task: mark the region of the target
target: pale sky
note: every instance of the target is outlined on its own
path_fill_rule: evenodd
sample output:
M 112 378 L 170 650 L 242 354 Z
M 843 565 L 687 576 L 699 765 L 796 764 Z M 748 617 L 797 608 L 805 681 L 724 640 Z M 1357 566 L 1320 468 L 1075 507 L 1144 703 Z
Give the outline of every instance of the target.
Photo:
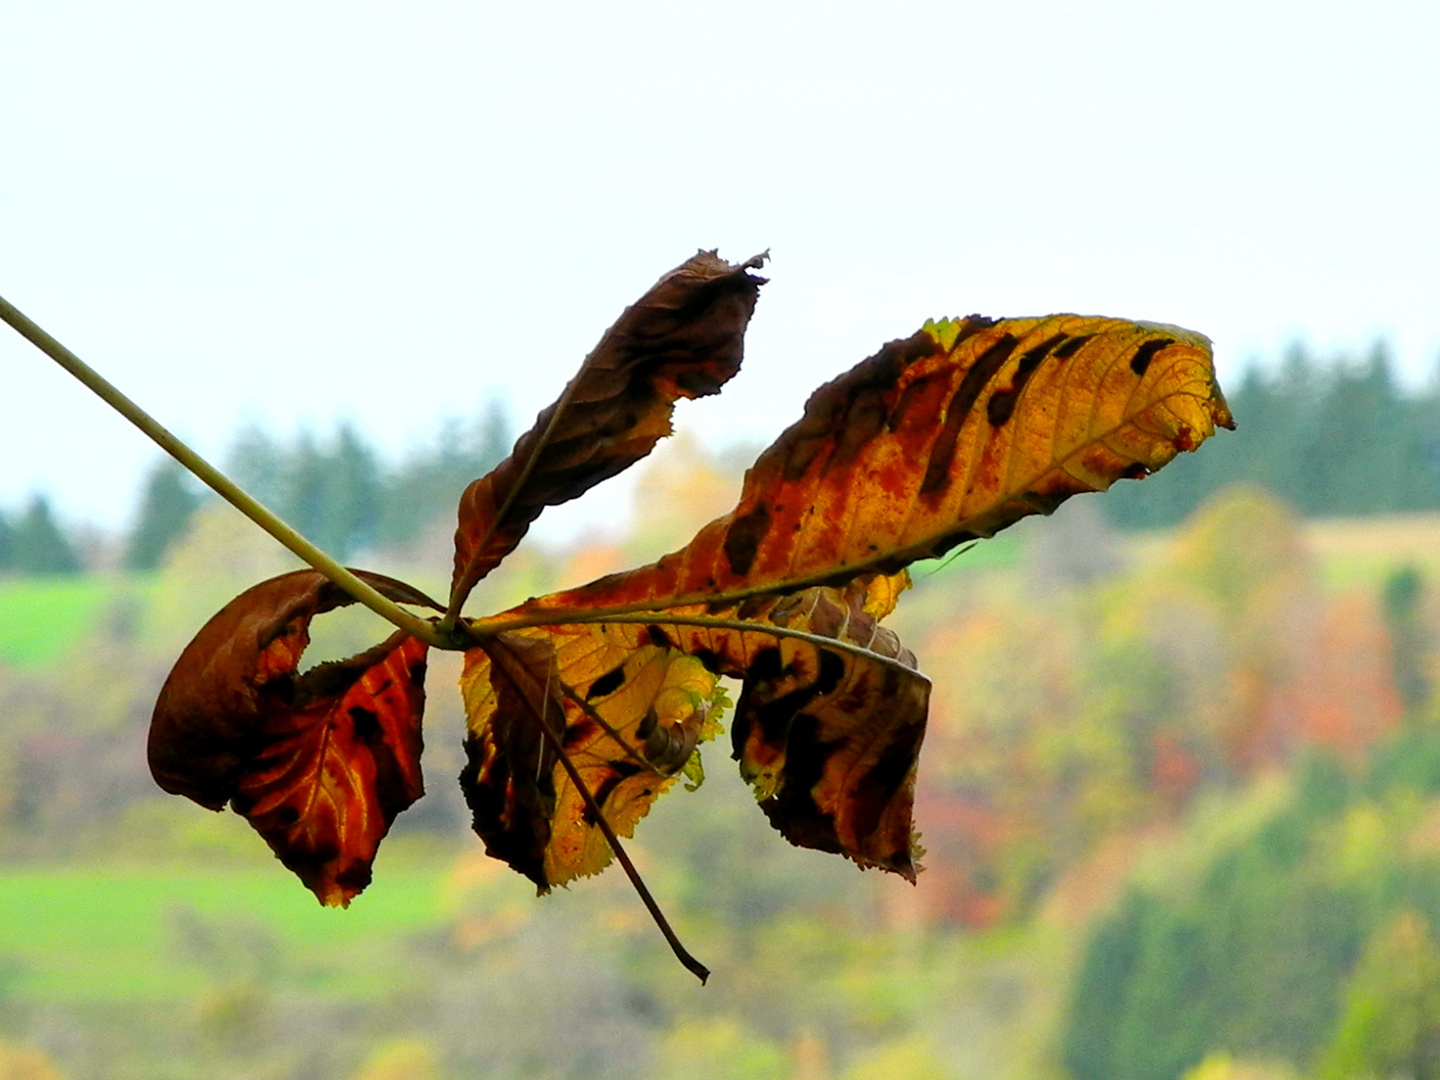
M 1383 334 L 1410 382 L 1426 379 L 1440 358 L 1440 9 L 1429 0 L 990 3 L 402 3 L 254 2 L 243 5 L 49 0 L 0 6 L 0 292 L 207 455 L 220 457 L 239 425 L 256 421 L 283 435 L 352 420 L 392 455 L 423 440 L 442 417 L 473 413 L 498 394 L 522 427 L 552 398 L 622 307 L 700 246 L 737 260 L 769 247 L 773 256 L 740 375 L 720 398 L 681 406 L 680 421 L 709 441 L 768 441 L 798 415 L 808 391 L 932 316 L 1078 311 L 1179 323 L 1214 337 L 1222 377 L 1298 338 L 1320 350 L 1361 349 Z M 0 507 L 11 513 L 35 490 L 49 491 L 66 520 L 120 525 L 158 451 L 9 329 L 0 329 Z

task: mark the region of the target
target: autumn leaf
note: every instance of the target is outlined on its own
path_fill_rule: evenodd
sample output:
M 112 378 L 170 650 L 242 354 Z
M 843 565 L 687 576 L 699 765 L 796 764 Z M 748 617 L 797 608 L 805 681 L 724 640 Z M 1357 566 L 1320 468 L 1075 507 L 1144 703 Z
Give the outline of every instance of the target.
M 670 434 L 674 402 L 716 393 L 741 367 L 744 333 L 764 279 L 747 272 L 763 265 L 763 254 L 734 267 L 711 252 L 701 252 L 663 277 L 609 329 L 556 402 L 540 413 L 533 428 L 518 440 L 511 455 L 488 475 L 472 483 L 460 498 L 450 610 L 458 612 L 473 586 L 514 549 L 543 508 L 573 499 L 649 454 L 659 440 Z
M 402 632 L 358 656 L 297 673 L 312 617 L 354 601 L 319 573 L 306 569 L 271 579 L 243 592 L 208 622 L 181 655 L 159 694 L 149 734 L 151 771 L 160 787 L 218 811 L 228 803 L 260 832 L 278 856 L 326 905 L 345 905 L 369 883 L 374 854 L 395 816 L 423 794 L 419 764 L 427 646 Z M 394 601 L 439 609 L 433 600 L 394 579 L 359 571 L 359 576 Z

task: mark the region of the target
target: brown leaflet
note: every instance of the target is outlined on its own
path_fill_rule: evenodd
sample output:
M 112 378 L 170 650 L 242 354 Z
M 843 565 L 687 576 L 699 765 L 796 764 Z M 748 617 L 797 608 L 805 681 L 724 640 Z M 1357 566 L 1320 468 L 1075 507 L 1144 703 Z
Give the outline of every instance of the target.
M 617 696 L 629 682 L 629 665 L 615 665 L 617 659 L 659 650 L 678 650 L 698 660 L 708 671 L 741 679 L 744 685 L 731 732 L 734 754 L 772 824 L 795 844 L 843 854 L 865 867 L 881 867 L 914 879 L 913 787 L 928 705 L 929 682 L 915 670 L 915 657 L 871 613 L 887 613 L 902 583 L 894 578 L 858 582 L 844 590 L 819 586 L 791 596 L 752 601 L 721 611 L 701 605 L 646 614 L 641 621 L 532 627 L 511 635 L 549 643 L 558 655 L 595 655 L 607 673 L 587 685 Z M 571 706 L 568 733 L 591 722 Z M 601 738 L 590 724 L 595 745 L 610 749 L 615 740 Z M 774 632 L 775 627 L 812 636 L 805 639 Z
M 671 430 L 671 418 L 676 400 L 714 394 L 740 369 L 743 352 L 743 336 L 764 279 L 747 272 L 762 266 L 764 255 L 733 266 L 709 252 L 701 252 L 665 276 L 621 316 L 587 358 L 558 401 L 540 413 L 532 429 L 518 440 L 509 458 L 465 490 L 460 501 L 450 608 L 457 612 L 472 588 L 513 549 L 545 506 L 566 502 L 646 456 Z
M 468 652 L 461 684 L 470 728 L 462 786 L 488 853 L 528 876 L 541 890 L 602 870 L 611 860 L 612 848 L 577 783 L 583 783 L 616 835 L 628 837 L 659 795 L 672 786 L 700 737 L 716 679 L 703 665 L 675 651 L 653 645 L 620 644 L 583 627 L 557 627 L 500 635 Z M 539 729 L 542 715 L 565 748 L 574 776 Z
M 346 904 L 368 883 L 374 854 L 394 817 L 423 793 L 419 768 L 426 646 L 402 633 L 358 656 L 296 674 L 312 617 L 354 601 L 316 571 L 304 570 L 269 579 L 239 595 L 206 624 L 181 655 L 160 692 L 149 732 L 149 757 L 152 773 L 160 787 L 218 811 L 228 802 L 259 831 L 279 857 L 326 904 Z M 406 585 L 381 575 L 354 571 L 385 596 L 400 603 L 439 608 L 433 601 Z
M 748 472 L 738 508 L 704 528 L 686 547 L 646 567 L 546 597 L 477 625 L 486 631 L 576 612 L 646 610 L 793 591 L 815 584 L 842 583 L 864 573 L 894 573 L 916 559 L 938 556 L 963 541 L 988 536 L 1030 513 L 1049 513 L 1068 497 L 1155 470 L 1233 421 L 1215 382 L 1207 338 L 1179 328 L 1111 319 L 1065 315 L 997 321 L 977 316 L 928 326 L 907 340 L 896 341 L 811 396 L 802 419 L 781 435 Z

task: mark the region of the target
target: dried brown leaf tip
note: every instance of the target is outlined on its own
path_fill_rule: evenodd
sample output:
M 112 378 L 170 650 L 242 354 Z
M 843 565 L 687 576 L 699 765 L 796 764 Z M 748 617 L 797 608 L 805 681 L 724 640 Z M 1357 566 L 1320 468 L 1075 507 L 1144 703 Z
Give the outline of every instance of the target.
M 258 584 L 240 595 L 211 619 L 181 655 L 160 693 L 149 734 L 150 769 L 161 787 L 217 810 L 228 803 L 260 832 L 278 856 L 326 904 L 345 905 L 368 884 L 375 851 L 396 815 L 423 794 L 419 763 L 427 646 L 402 632 L 358 656 L 297 673 L 312 617 L 354 601 L 315 571 L 298 571 Z M 436 603 L 401 582 L 360 571 L 360 576 L 391 600 L 434 608 Z

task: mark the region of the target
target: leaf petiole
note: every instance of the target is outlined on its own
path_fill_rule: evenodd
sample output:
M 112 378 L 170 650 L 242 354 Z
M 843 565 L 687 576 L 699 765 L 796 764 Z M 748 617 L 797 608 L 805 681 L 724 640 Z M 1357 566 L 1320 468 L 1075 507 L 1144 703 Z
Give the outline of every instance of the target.
M 578 624 L 680 625 L 730 630 L 792 638 L 810 643 L 820 648 L 850 653 L 856 656 L 894 669 L 907 675 L 929 681 L 924 674 L 896 659 L 851 642 L 777 625 L 707 616 L 678 615 L 662 611 L 647 613 L 586 615 L 569 611 L 562 622 Z M 551 620 L 556 624 L 562 620 Z
M 275 515 L 147 413 L 131 399 L 2 297 L 0 297 L 0 318 L 119 413 L 229 503 L 334 584 L 392 624 L 435 648 L 467 647 L 450 635 L 441 634 L 431 623 L 408 612 L 370 586 Z

